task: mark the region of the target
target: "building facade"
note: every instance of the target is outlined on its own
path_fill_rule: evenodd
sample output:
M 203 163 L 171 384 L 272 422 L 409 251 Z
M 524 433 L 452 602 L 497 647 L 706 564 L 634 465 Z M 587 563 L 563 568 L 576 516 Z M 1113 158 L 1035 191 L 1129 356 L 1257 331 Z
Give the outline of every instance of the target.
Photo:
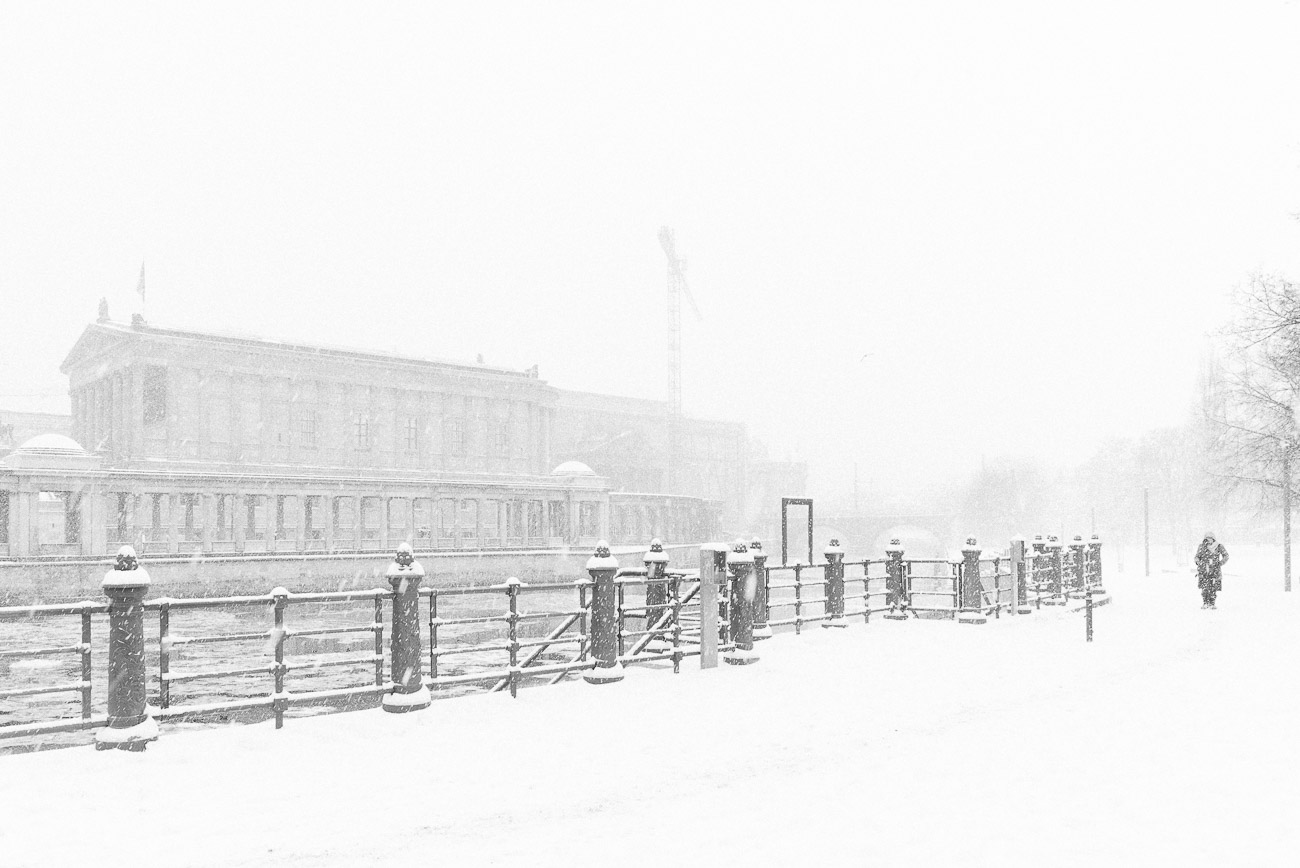
M 70 438 L 54 434 L 33 437 L 0 457 L 0 557 L 99 557 L 127 542 L 146 554 L 247 554 L 388 550 L 406 540 L 420 549 L 524 548 L 592 545 L 600 538 L 643 543 L 649 536 L 696 541 L 717 533 L 725 506 L 722 498 L 665 491 L 622 491 L 625 482 L 600 473 L 554 444 L 557 428 L 569 437 L 561 392 L 530 372 L 429 360 L 410 354 L 387 354 L 151 327 L 138 317 L 129 326 L 101 319 L 85 329 L 63 363 L 71 399 Z M 609 465 L 632 480 L 633 465 Z

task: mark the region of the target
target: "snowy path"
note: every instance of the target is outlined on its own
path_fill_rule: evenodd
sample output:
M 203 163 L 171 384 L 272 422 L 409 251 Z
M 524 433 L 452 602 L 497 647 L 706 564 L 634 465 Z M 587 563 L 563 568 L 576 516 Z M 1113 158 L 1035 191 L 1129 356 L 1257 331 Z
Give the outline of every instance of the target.
M 261 725 L 170 736 L 139 756 L 78 749 L 0 758 L 0 865 L 360 865 L 423 860 L 445 865 L 725 864 L 739 855 L 747 864 L 1291 865 L 1300 810 L 1300 636 L 1297 597 L 1282 594 L 1275 579 L 1236 578 L 1230 571 L 1219 611 L 1202 612 L 1192 580 L 1181 574 L 1108 580 L 1117 602 L 1096 612 L 1097 642 L 1084 643 L 1082 616 L 1054 611 L 972 627 L 942 622 L 885 623 L 771 639 L 758 666 L 682 674 L 634 671 L 623 684 L 599 688 L 582 684 L 443 702 L 422 713 L 396 717 L 377 711 L 289 721 L 281 733 Z M 137 827 L 139 845 L 114 855 L 115 829 Z

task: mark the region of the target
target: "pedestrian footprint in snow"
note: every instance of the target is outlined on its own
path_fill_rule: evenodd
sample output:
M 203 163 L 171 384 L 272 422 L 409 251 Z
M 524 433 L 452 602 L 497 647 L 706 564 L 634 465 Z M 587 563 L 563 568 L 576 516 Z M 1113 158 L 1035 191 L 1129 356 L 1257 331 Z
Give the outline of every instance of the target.
M 1229 555 L 1225 547 L 1217 541 L 1212 531 L 1207 531 L 1195 555 L 1199 588 L 1203 599 L 1203 608 L 1215 609 L 1215 597 L 1222 587 L 1222 565 L 1228 561 Z

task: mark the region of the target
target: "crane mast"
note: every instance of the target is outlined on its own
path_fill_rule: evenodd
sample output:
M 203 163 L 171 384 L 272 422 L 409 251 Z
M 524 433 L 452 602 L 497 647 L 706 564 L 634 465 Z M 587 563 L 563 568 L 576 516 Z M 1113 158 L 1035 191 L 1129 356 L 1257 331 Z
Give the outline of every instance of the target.
M 671 228 L 665 226 L 660 229 L 658 238 L 667 259 L 668 360 L 669 387 L 668 394 L 667 435 L 667 474 L 664 482 L 669 492 L 676 493 L 681 439 L 681 305 L 682 295 L 689 292 L 685 286 L 683 263 L 676 251 L 674 234 Z

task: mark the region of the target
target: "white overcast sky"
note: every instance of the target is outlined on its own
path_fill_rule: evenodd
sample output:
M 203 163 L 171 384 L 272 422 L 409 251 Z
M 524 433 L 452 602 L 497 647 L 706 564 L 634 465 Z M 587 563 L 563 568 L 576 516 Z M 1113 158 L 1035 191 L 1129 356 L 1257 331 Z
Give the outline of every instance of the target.
M 1224 295 L 1253 270 L 1300 272 L 1300 3 L 970 3 L 92 4 L 0 3 L 0 408 L 67 390 L 57 366 L 106 295 L 115 320 L 128 320 L 141 261 L 147 261 L 150 322 L 204 328 L 529 367 L 557 386 L 658 398 L 666 396 L 665 264 L 655 236 L 661 224 L 674 226 L 703 321 L 684 315 L 684 403 L 688 413 L 745 420 L 776 456 L 809 459 L 816 493 L 845 493 L 855 460 L 878 487 L 977 468 L 982 456 L 1028 453 L 1061 463 L 1083 460 L 1102 438 L 1181 421 L 1189 409 L 1202 336 L 1224 316 Z

